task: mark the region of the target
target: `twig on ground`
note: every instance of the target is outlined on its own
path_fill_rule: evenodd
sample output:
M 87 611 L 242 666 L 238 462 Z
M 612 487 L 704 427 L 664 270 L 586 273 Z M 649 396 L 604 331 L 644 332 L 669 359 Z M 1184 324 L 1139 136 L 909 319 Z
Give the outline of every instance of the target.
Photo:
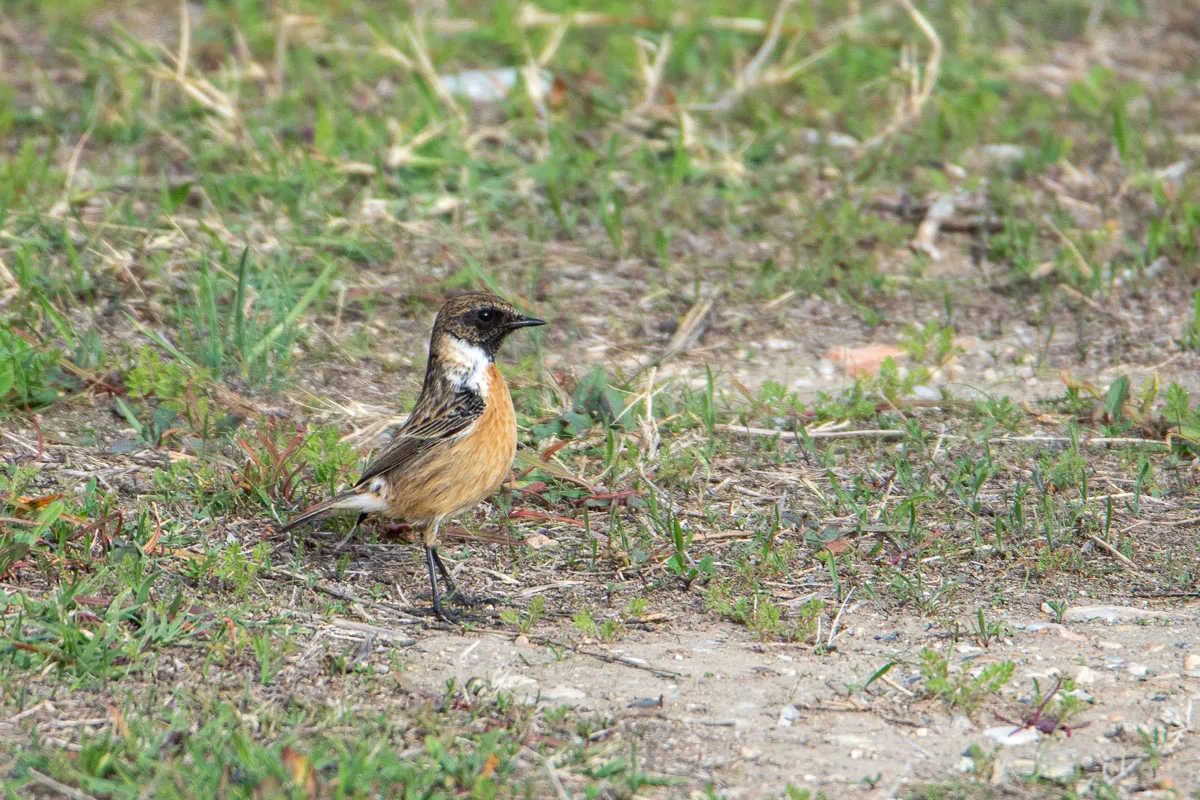
M 679 354 L 694 347 L 707 328 L 707 321 L 715 303 L 721 294 L 719 290 L 708 296 L 698 299 L 679 320 L 678 326 L 668 343 L 662 355 L 653 362 L 657 367 Z
M 561 781 L 557 773 L 557 766 L 553 763 L 552 758 L 548 758 L 543 759 L 543 763 L 549 777 L 557 795 L 560 800 L 571 800 L 571 796 L 567 791 Z
M 74 800 L 95 800 L 94 796 L 76 788 L 60 782 L 30 767 L 28 774 L 31 780 L 42 787 Z
M 955 194 L 939 196 L 930 206 L 910 243 L 912 248 L 929 256 L 934 261 L 941 259 L 941 253 L 936 246 L 936 239 L 943 224 L 956 214 L 959 196 Z
M 876 438 L 882 439 L 899 438 L 905 435 L 903 431 L 895 429 L 865 429 L 859 430 L 815 431 L 807 433 L 807 439 L 843 439 Z M 777 436 L 784 441 L 795 441 L 799 438 L 795 432 L 781 430 L 725 424 L 714 425 L 714 430 L 720 430 L 735 434 L 764 437 L 773 437 Z
M 1151 447 L 1169 449 L 1167 443 L 1161 441 L 1137 438 L 1121 437 L 1098 437 L 1080 441 L 1079 445 L 1102 449 L 1125 446 Z M 1073 441 L 1070 437 L 1047 436 L 1015 436 L 988 439 L 988 445 L 1017 444 L 1021 443 L 1062 444 L 1069 444 Z
M 843 613 L 846 607 L 853 595 L 856 587 L 851 587 L 840 607 L 832 622 L 828 638 L 826 642 L 826 647 L 831 647 L 838 634 L 838 627 Z
M 1091 532 L 1085 532 L 1085 535 L 1096 544 L 1130 568 L 1136 571 L 1140 569 L 1134 562 L 1105 540 Z

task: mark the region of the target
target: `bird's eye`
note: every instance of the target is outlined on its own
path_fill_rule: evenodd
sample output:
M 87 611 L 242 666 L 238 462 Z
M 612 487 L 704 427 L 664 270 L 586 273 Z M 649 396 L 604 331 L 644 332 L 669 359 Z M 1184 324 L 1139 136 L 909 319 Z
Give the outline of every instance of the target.
M 477 312 L 477 317 L 480 322 L 486 324 L 492 322 L 495 316 L 495 312 L 490 309 L 482 309 Z

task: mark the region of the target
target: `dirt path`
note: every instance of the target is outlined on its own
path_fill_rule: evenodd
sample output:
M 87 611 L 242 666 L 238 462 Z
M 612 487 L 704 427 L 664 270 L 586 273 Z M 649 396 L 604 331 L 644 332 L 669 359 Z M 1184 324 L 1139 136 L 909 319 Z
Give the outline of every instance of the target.
M 832 651 L 817 655 L 812 648 L 758 643 L 741 628 L 682 617 L 651 632 L 632 632 L 611 648 L 592 648 L 679 674 L 665 675 L 568 652 L 562 659 L 546 648 L 493 635 L 428 635 L 406 652 L 405 681 L 419 689 L 442 691 L 448 680 L 478 677 L 525 700 L 551 708 L 563 705 L 612 717 L 610 728 L 636 740 L 646 769 L 677 779 L 684 792 L 711 784 L 730 797 L 777 796 L 787 786 L 824 790 L 828 796 L 892 797 L 924 782 L 949 783 L 971 771 L 993 785 L 1016 776 L 1041 776 L 1047 786 L 1079 787 L 1100 774 L 1112 782 L 1138 760 L 1153 757 L 1148 743 L 1158 742 L 1157 788 L 1188 792 L 1200 787 L 1200 747 L 1192 730 L 1200 694 L 1200 630 L 1193 603 L 1158 609 L 1098 606 L 1068 610 L 1071 620 L 1095 614 L 1120 621 L 1054 624 L 1027 602 L 997 619 L 1010 634 L 982 649 L 970 636 L 952 644 L 944 627 L 906 615 L 888 619 L 863 602 L 847 605 Z M 919 681 L 918 660 L 923 647 L 950 654 L 950 672 L 976 673 L 987 665 L 1008 661 L 1016 666 L 1011 682 L 968 716 L 940 701 L 922 700 L 910 694 Z M 1045 691 L 1060 675 L 1075 679 L 1082 710 L 1065 723 L 1078 729 L 1045 735 L 1026 729 L 1007 737 L 997 716 L 1029 718 L 1035 679 Z M 860 688 L 892 659 L 897 664 L 868 690 Z

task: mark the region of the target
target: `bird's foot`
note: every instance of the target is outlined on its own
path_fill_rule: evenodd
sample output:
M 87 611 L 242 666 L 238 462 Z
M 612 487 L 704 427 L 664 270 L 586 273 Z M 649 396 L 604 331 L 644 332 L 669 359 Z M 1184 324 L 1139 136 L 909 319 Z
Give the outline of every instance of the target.
M 443 622 L 453 625 L 460 625 L 462 620 L 461 616 L 455 613 L 448 611 L 443 605 L 440 599 L 435 599 L 432 609 L 433 615 Z
M 465 608 L 477 608 L 487 606 L 497 606 L 501 605 L 503 601 L 499 598 L 488 596 L 476 596 L 463 593 L 456 589 L 443 597 L 447 601 L 459 605 Z

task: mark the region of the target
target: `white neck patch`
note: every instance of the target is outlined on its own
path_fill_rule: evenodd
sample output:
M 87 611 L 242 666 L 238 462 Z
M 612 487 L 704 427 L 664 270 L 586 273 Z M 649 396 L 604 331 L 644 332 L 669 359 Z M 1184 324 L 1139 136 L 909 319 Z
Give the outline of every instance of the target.
M 448 334 L 438 354 L 447 370 L 447 376 L 456 389 L 467 389 L 479 395 L 486 396 L 488 385 L 488 369 L 492 362 L 487 353 L 481 348 Z

